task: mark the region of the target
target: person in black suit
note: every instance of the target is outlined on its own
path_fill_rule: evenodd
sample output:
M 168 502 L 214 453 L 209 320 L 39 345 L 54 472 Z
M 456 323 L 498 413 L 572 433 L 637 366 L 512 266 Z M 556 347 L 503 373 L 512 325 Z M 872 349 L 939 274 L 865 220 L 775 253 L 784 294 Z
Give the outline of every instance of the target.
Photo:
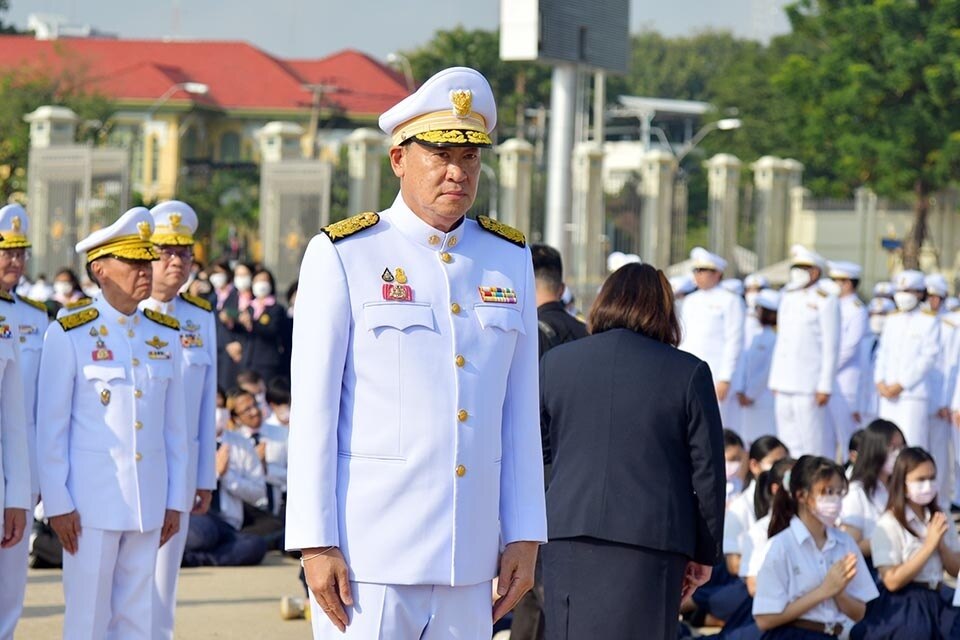
M 543 427 L 547 429 L 552 447 L 552 474 L 546 495 L 549 541 L 542 551 L 546 604 L 546 636 L 552 640 L 603 638 L 676 638 L 680 601 L 709 579 L 711 567 L 721 559 L 725 488 L 722 426 L 711 373 L 706 363 L 676 348 L 680 337 L 671 288 L 663 273 L 648 265 L 632 263 L 621 267 L 606 280 L 589 314 L 590 337 L 551 349 L 541 360 L 541 402 Z

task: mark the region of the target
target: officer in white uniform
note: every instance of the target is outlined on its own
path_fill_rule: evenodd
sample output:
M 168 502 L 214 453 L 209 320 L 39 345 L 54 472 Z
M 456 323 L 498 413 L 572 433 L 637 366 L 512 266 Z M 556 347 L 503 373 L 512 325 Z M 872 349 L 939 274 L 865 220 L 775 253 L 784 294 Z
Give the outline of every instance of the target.
M 485 217 L 464 218 L 475 197 L 480 167 L 480 147 L 489 147 L 497 112 L 489 84 L 477 71 L 459 67 L 441 71 L 380 118 L 381 128 L 392 137 L 391 164 L 402 185 L 392 207 L 380 213 L 365 213 L 331 225 L 310 242 L 303 261 L 294 323 L 286 546 L 302 550 L 316 638 L 352 637 L 439 638 L 489 638 L 491 634 L 491 580 L 500 573 L 493 618 L 503 616 L 532 585 L 536 551 L 546 534 L 538 397 L 537 321 L 531 258 L 522 233 Z
M 923 275 L 920 271 L 906 270 L 897 275 L 894 298 L 898 311 L 887 318 L 879 343 L 874 379 L 880 396 L 879 417 L 895 422 L 902 431 L 908 446 L 930 449 L 929 401 L 931 393 L 929 376 L 936 363 L 940 348 L 940 323 L 935 313 L 922 307 L 926 289 Z
M 866 307 L 857 295 L 857 290 L 862 273 L 861 266 L 851 262 L 829 262 L 829 277 L 839 288 L 840 330 L 839 351 L 837 365 L 836 387 L 828 405 L 831 415 L 841 459 L 846 460 L 849 441 L 854 432 L 860 426 L 857 403 L 860 381 L 860 345 L 866 335 L 868 322 L 868 315 Z
M 696 356 L 708 364 L 714 379 L 724 427 L 739 432 L 739 425 L 736 420 L 737 401 L 730 389 L 743 347 L 744 317 L 745 313 L 743 299 L 719 284 L 727 264 L 724 259 L 700 247 L 696 247 L 691 252 L 693 276 L 699 290 L 685 297 L 680 317 L 682 336 L 679 348 Z
M 775 404 L 779 436 L 793 456 L 818 455 L 834 459 L 836 454 L 836 441 L 827 407 L 835 382 L 839 346 L 840 316 L 838 299 L 819 286 L 818 282 L 826 269 L 826 261 L 816 253 L 796 244 L 791 250 L 790 281 L 783 291 L 778 316 L 778 333 L 771 369 L 769 385 L 776 395 Z
M 748 449 L 752 442 L 765 435 L 772 435 L 777 432 L 773 393 L 767 388 L 773 352 L 777 338 L 776 324 L 769 324 L 766 316 L 772 320 L 778 309 L 780 301 L 780 295 L 776 290 L 764 289 L 754 298 L 755 306 L 754 314 L 763 313 L 766 317 L 750 343 L 745 346 L 737 372 L 734 388 L 740 407 L 742 435 Z
M 950 408 L 952 389 L 947 389 L 952 376 L 952 370 L 957 364 L 948 359 L 955 339 L 956 322 L 947 312 L 943 304 L 948 292 L 948 282 L 942 274 L 934 273 L 925 276 L 926 299 L 923 304 L 923 309 L 936 315 L 940 328 L 939 350 L 934 365 L 928 375 L 929 395 L 928 399 L 930 446 L 929 452 L 934 459 L 937 468 L 940 487 L 938 494 L 939 504 L 949 507 L 954 485 L 952 481 L 953 449 L 953 431 Z
M 23 389 L 23 407 L 29 453 L 27 460 L 30 466 L 30 495 L 24 528 L 25 533 L 18 543 L 8 548 L 0 548 L 0 640 L 10 640 L 22 611 L 27 574 L 30 532 L 33 524 L 33 505 L 38 504 L 39 484 L 36 465 L 36 403 L 37 381 L 43 338 L 49 319 L 44 305 L 14 293 L 26 266 L 27 251 L 31 246 L 27 238 L 28 220 L 26 211 L 18 204 L 9 204 L 0 209 L 0 291 L 14 296 L 12 301 L 5 298 L 0 304 L 0 312 L 4 317 L 3 323 L 16 328 L 20 371 Z M 2 395 L 0 401 L 7 397 Z
M 215 320 L 210 302 L 185 293 L 177 295 L 190 274 L 193 255 L 194 236 L 198 223 L 197 215 L 190 205 L 180 201 L 166 201 L 150 210 L 155 224 L 152 240 L 161 258 L 153 263 L 152 296 L 140 303 L 140 309 L 151 309 L 177 318 L 180 325 L 180 344 L 182 348 L 182 373 L 188 449 L 188 459 L 186 480 L 187 494 L 194 497 L 192 513 L 201 514 L 207 512 L 217 480 L 215 468 L 216 434 L 215 424 L 217 380 L 217 353 Z M 188 531 L 189 513 L 182 513 L 179 531 L 159 550 L 154 589 L 154 639 L 168 639 L 173 637 L 177 581 Z
M 869 320 L 868 318 L 869 331 L 861 343 L 859 356 L 861 373 L 857 405 L 857 410 L 861 417 L 861 424 L 868 425 L 875 419 L 879 417 L 879 395 L 874 380 L 874 376 L 879 339 L 888 316 L 897 310 L 893 301 L 887 298 L 873 298 L 868 305 Z
M 64 638 L 149 639 L 152 631 L 152 591 L 158 549 L 178 530 L 182 512 L 188 511 L 192 496 L 187 495 L 187 448 L 183 397 L 179 324 L 171 317 L 151 310 L 139 311 L 136 305 L 151 294 L 151 261 L 158 257 L 151 241 L 153 222 L 148 210 L 139 206 L 126 212 L 114 224 L 99 230 L 77 244 L 77 253 L 86 252 L 88 271 L 101 287 L 102 295 L 88 307 L 59 319 L 48 327 L 40 366 L 38 408 L 38 462 L 43 503 L 51 525 L 64 546 L 63 575 L 65 597 Z
M 744 342 L 745 348 L 751 343 L 753 339 L 762 329 L 757 317 L 756 304 L 757 299 L 761 291 L 769 288 L 769 280 L 764 276 L 755 273 L 747 276 L 744 280 L 744 296 L 746 305 L 746 309 L 744 333 Z

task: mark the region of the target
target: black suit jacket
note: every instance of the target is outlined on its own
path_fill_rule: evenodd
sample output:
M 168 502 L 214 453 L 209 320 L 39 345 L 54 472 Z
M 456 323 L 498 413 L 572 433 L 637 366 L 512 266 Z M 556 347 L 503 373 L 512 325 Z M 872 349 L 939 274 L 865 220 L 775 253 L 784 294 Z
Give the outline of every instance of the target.
M 615 329 L 553 348 L 541 359 L 541 420 L 551 439 L 553 470 L 546 496 L 549 538 L 590 537 L 686 555 L 700 564 L 713 565 L 721 559 L 725 491 L 722 425 L 709 365 L 689 354 L 626 329 Z

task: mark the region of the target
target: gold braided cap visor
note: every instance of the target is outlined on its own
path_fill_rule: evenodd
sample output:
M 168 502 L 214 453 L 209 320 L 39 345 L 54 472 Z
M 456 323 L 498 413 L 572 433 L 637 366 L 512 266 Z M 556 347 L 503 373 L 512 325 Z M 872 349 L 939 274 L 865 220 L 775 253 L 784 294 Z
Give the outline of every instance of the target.
M 130 235 L 119 237 L 106 244 L 93 248 L 87 252 L 87 262 L 89 263 L 101 257 L 110 256 L 132 260 L 154 261 L 159 259 L 159 254 L 154 247 L 151 239 L 143 240 L 140 235 Z
M 392 139 L 393 145 L 398 145 L 411 138 L 423 143 L 438 146 L 462 146 L 491 147 L 493 143 L 487 131 L 485 118 L 475 111 L 463 117 L 455 116 L 449 109 L 425 114 L 412 118 L 394 129 Z
M 191 229 L 182 225 L 175 227 L 168 225 L 157 225 L 150 239 L 154 245 L 165 246 L 191 246 L 195 244 Z
M 0 249 L 32 248 L 32 245 L 25 235 L 10 230 L 0 232 L 2 234 L 2 238 L 0 238 Z

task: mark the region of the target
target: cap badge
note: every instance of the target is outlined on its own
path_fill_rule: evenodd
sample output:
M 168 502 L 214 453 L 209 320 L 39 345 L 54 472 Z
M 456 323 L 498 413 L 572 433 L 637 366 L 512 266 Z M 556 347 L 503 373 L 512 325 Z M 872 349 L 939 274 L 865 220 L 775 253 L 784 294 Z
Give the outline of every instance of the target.
M 17 232 L 21 231 L 21 224 L 22 226 L 21 220 L 19 216 L 14 216 L 11 221 L 11 227 L 12 231 Z
M 472 91 L 468 89 L 458 89 L 450 91 L 450 99 L 453 109 L 454 115 L 461 118 L 469 115 L 472 110 Z
M 182 215 L 178 213 L 174 213 L 169 216 L 170 225 L 174 228 L 176 228 L 180 226 L 182 219 Z
M 150 223 L 146 221 L 141 222 L 137 223 L 137 227 L 139 234 L 141 240 L 146 241 L 150 239 L 152 233 Z

